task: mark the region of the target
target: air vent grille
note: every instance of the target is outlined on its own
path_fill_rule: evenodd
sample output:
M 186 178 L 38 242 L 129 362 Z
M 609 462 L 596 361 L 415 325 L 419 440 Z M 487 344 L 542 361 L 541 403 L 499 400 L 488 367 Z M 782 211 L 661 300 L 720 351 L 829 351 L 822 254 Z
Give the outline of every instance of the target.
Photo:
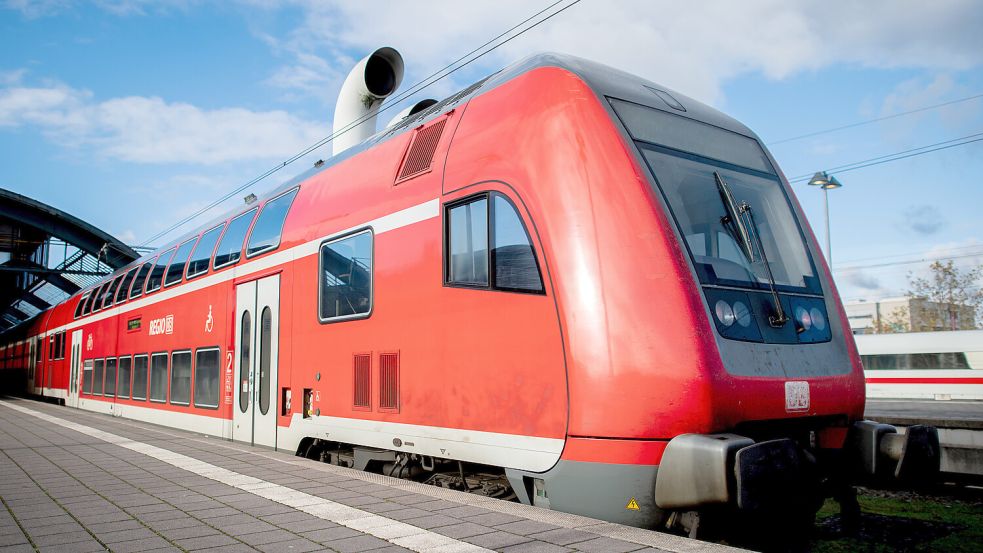
M 418 113 L 404 119 L 392 127 L 387 134 L 388 137 L 408 127 L 412 127 L 438 113 L 442 113 L 450 109 L 461 101 L 474 93 L 481 88 L 490 77 L 490 76 L 449 97 Z
M 353 361 L 353 408 L 360 410 L 367 410 L 371 409 L 371 354 L 355 354 Z
M 400 404 L 399 399 L 399 355 L 397 351 L 393 353 L 381 353 L 379 357 L 379 383 L 380 387 L 379 404 L 380 411 L 394 412 L 398 412 Z
M 397 178 L 396 184 L 431 170 L 433 157 L 447 120 L 443 118 L 434 123 L 416 131 L 404 157 L 403 164 Z

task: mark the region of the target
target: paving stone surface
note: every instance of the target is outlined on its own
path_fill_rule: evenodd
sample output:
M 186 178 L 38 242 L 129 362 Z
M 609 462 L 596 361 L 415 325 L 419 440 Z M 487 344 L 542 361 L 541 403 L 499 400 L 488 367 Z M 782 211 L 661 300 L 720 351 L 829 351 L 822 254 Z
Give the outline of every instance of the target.
M 650 539 L 617 539 L 601 534 L 612 525 L 584 518 L 580 528 L 560 527 L 545 515 L 534 521 L 515 514 L 512 510 L 480 506 L 447 490 L 433 491 L 384 478 L 372 480 L 351 471 L 296 458 L 289 452 L 275 452 L 190 433 L 34 401 L 0 398 L 0 539 L 0 552 L 85 551 L 206 551 L 213 553 L 248 551 L 334 552 L 463 551 L 493 550 L 520 553 L 555 553 L 571 551 L 638 551 L 654 544 Z M 172 454 L 158 458 L 147 453 L 149 446 L 180 454 L 225 470 L 267 482 L 250 488 L 212 478 L 210 473 L 164 461 Z M 363 526 L 327 515 L 316 515 L 319 505 L 327 509 L 356 509 L 371 521 Z M 116 436 L 109 442 L 102 434 L 73 427 L 12 408 L 8 404 Z M 705 543 L 694 547 L 671 550 L 709 551 Z M 285 495 L 263 493 L 274 488 Z

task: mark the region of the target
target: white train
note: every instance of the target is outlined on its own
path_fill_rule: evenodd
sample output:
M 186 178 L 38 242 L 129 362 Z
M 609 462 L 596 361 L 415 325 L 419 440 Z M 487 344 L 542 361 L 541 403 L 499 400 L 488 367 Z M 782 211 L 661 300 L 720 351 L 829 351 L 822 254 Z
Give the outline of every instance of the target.
M 983 400 L 983 330 L 856 335 L 856 343 L 864 365 L 868 398 Z

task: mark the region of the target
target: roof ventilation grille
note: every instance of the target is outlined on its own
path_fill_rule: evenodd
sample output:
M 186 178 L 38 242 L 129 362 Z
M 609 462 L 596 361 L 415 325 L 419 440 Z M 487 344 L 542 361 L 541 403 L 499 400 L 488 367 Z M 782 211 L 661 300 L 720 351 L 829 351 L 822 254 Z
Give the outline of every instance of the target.
M 446 117 L 416 131 L 412 139 L 395 182 L 397 184 L 431 170 L 434 154 L 447 121 Z

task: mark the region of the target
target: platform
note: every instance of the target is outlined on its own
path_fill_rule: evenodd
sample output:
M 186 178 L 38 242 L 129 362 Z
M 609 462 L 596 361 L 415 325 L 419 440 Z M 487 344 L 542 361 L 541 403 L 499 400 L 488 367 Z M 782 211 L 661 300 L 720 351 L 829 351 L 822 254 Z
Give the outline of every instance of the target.
M 208 551 L 214 553 L 239 551 L 436 552 L 508 551 L 521 552 L 737 551 L 732 548 L 440 488 L 315 462 L 286 453 L 250 447 L 204 436 L 33 401 L 4 398 L 0 400 L 0 495 L 4 509 L 0 511 L 0 551 Z
M 940 442 L 942 447 L 941 470 L 946 473 L 977 478 L 983 477 L 983 401 L 907 400 L 878 400 L 868 399 L 865 414 L 866 418 L 893 425 L 902 428 L 916 424 L 935 426 L 939 431 Z

